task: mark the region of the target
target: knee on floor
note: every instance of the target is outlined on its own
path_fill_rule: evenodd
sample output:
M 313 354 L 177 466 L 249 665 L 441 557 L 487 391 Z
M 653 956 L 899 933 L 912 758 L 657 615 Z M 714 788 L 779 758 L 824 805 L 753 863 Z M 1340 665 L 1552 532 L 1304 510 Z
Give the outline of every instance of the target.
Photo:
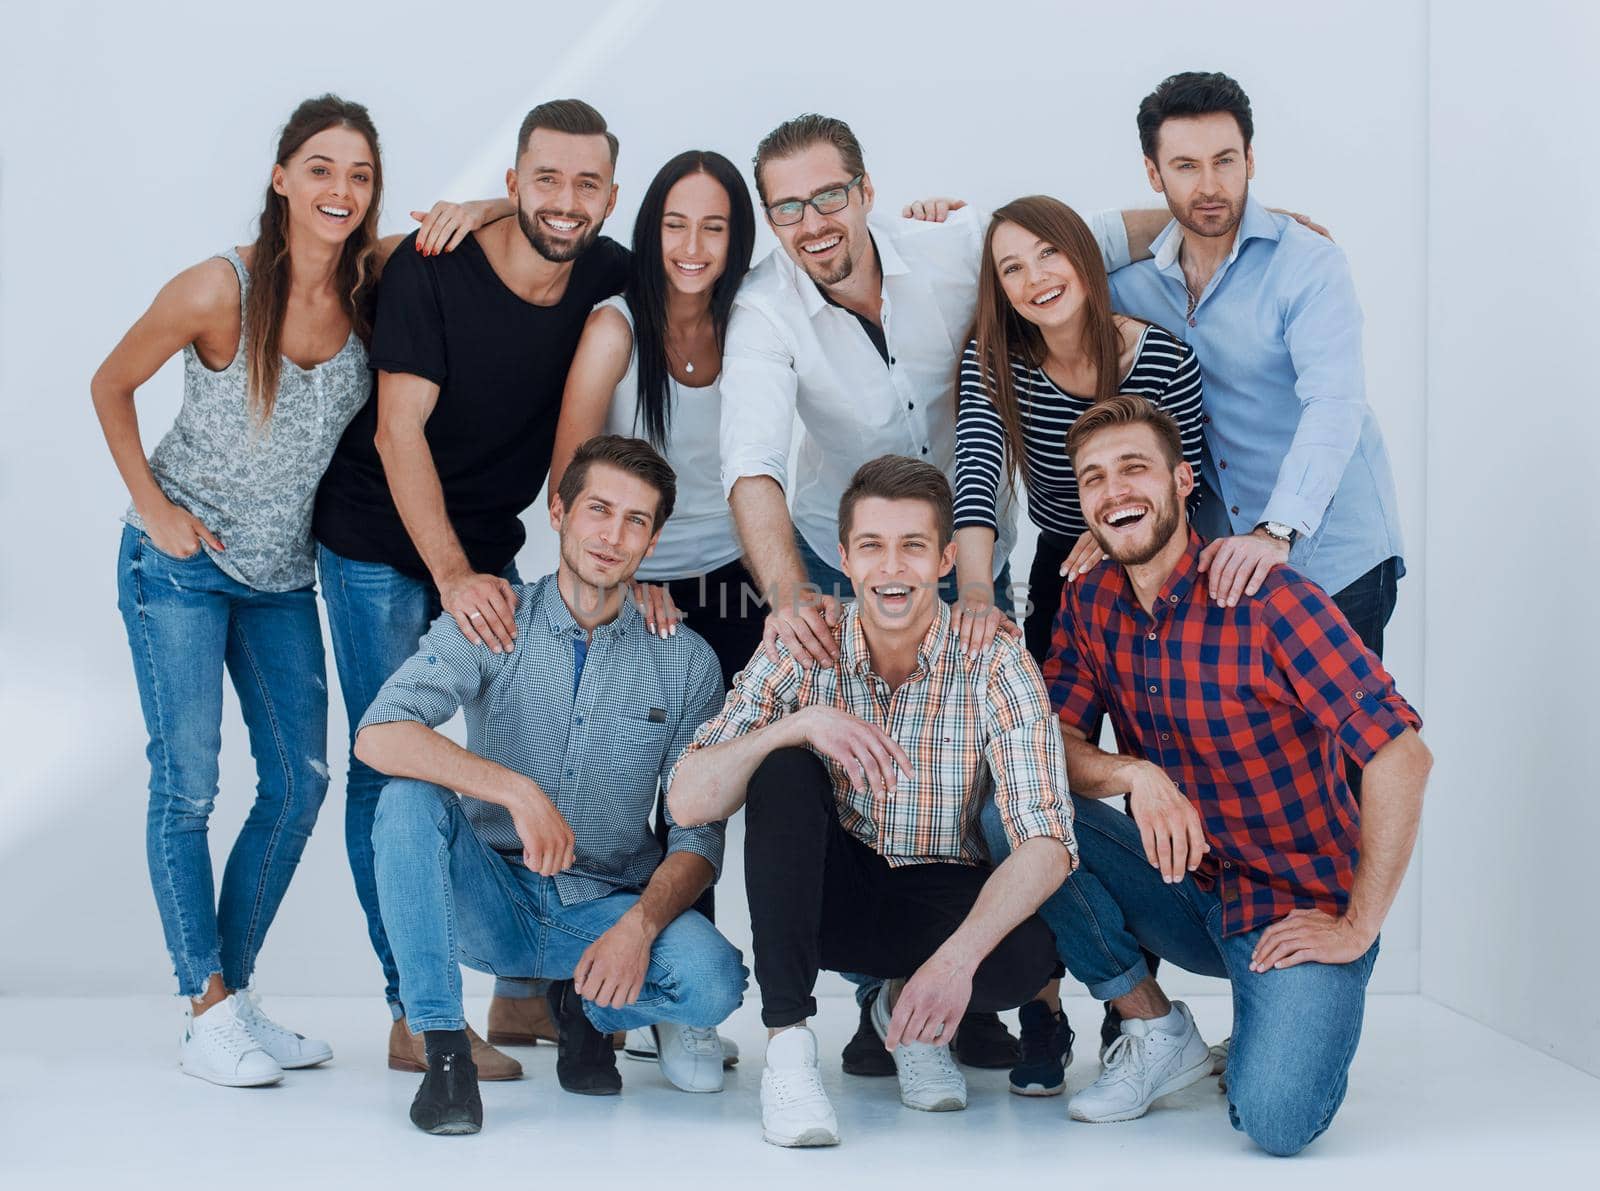
M 1230 1094 L 1230 1116 L 1235 1128 L 1245 1133 L 1256 1145 L 1269 1154 L 1280 1157 L 1292 1157 L 1301 1152 L 1325 1130 L 1326 1126 L 1320 1115 L 1295 1109 L 1292 1097 L 1269 1098 L 1264 1096 L 1247 1097 L 1242 1100 Z

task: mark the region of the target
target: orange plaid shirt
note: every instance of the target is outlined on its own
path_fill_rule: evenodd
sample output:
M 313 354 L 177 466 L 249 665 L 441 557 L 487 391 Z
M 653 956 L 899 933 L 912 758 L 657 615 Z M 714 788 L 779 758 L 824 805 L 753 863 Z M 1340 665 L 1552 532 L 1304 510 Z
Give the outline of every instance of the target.
M 849 604 L 835 634 L 841 650 L 836 666 L 804 665 L 779 644 L 781 659 L 774 663 L 760 650 L 737 677 L 720 713 L 703 725 L 682 756 L 765 726 L 802 707 L 821 704 L 838 708 L 881 728 L 899 744 L 915 765 L 915 780 L 903 776 L 888 796 L 855 788 L 844 768 L 823 756 L 832 778 L 841 826 L 896 866 L 930 863 L 989 864 L 978 826 L 978 813 L 992 793 L 1013 849 L 1026 839 L 1045 836 L 1060 841 L 1078 861 L 1060 734 L 1039 669 L 1017 640 L 1002 635 L 974 662 L 968 663 L 943 601 L 918 651 L 918 666 L 896 691 L 873 671 L 856 603 Z

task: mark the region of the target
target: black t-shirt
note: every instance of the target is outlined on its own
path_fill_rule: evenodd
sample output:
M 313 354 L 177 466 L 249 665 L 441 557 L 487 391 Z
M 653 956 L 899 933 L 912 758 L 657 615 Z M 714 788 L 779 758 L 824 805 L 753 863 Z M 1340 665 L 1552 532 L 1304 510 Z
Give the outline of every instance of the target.
M 562 299 L 551 307 L 530 304 L 508 289 L 495 273 L 475 236 L 469 235 L 454 252 L 425 258 L 414 250 L 415 233 L 394 250 L 381 280 L 369 364 L 375 370 L 414 374 L 440 385 L 439 398 L 424 428 L 450 521 L 474 569 L 497 575 L 511 562 L 526 538 L 519 516 L 536 498 L 548 474 L 564 384 L 585 320 L 595 304 L 622 291 L 630 270 L 630 251 L 603 235 L 575 262 Z M 396 510 L 376 448 L 377 399 L 375 392 L 347 428 L 318 490 L 313 535 L 333 552 L 356 560 L 383 563 L 420 580 L 430 577 Z

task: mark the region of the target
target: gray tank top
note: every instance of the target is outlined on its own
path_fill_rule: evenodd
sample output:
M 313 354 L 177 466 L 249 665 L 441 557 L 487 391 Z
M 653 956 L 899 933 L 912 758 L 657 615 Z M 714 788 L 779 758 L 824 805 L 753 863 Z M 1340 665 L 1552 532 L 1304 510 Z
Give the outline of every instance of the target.
M 262 591 L 288 591 L 310 585 L 315 579 L 311 525 L 316 490 L 344 429 L 369 397 L 371 381 L 365 348 L 353 331 L 336 356 L 307 370 L 283 358 L 273 415 L 262 425 L 248 403 L 245 339 L 241 317 L 241 340 L 231 363 L 219 372 L 207 368 L 191 343 L 184 348 L 184 396 L 176 421 L 149 457 L 153 475 L 169 500 L 197 516 L 225 545 L 221 553 L 202 546 L 220 569 L 239 582 Z M 249 284 L 248 271 L 236 251 L 223 254 L 239 277 L 242 311 Z M 123 520 L 142 531 L 143 523 L 131 505 Z

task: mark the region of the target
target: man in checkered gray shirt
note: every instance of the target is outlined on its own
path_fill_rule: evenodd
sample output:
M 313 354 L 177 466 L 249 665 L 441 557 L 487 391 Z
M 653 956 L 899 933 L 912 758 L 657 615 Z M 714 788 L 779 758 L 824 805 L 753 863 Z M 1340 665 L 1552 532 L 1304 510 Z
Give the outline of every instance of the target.
M 863 973 L 889 982 L 871 1002 L 871 1024 L 893 1057 L 904 1105 L 927 1112 L 965 1109 L 968 1088 L 950 1056 L 949 1039 L 968 1009 L 991 1012 L 1032 1003 L 1056 966 L 1050 930 L 1034 912 L 1074 869 L 1076 849 L 1060 736 L 1038 668 L 1014 636 L 1000 635 L 986 648 L 970 653 L 938 593 L 939 579 L 954 566 L 952 495 L 944 473 L 921 460 L 885 455 L 858 468 L 839 504 L 840 559 L 858 597 L 834 629 L 838 664 L 817 666 L 778 643 L 777 654 L 756 653 L 720 713 L 703 727 L 668 780 L 668 806 L 682 823 L 713 821 L 746 806 L 745 867 L 756 969 L 769 1036 L 762 1089 L 763 1137 L 781 1146 L 832 1145 L 839 1141 L 838 1121 L 818 1076 L 816 1040 L 806 1023 L 818 1008 L 812 990 L 820 968 Z M 1013 853 L 992 869 L 980 838 L 979 815 L 993 797 Z
M 451 615 L 440 616 L 415 653 L 385 684 L 360 723 L 356 755 L 392 778 L 380 799 L 373 835 L 380 906 L 395 955 L 410 1029 L 424 1035 L 428 1070 L 411 1108 L 412 1121 L 429 1133 L 476 1133 L 483 1115 L 462 1010 L 458 960 L 495 975 L 549 978 L 551 1009 L 561 1034 L 557 1073 L 564 1089 L 584 1094 L 613 1094 L 621 1089 L 609 1035 L 629 1028 L 654 1027 L 664 1076 L 684 1091 L 720 1091 L 724 1056 L 714 1027 L 740 1004 L 747 974 L 738 951 L 691 905 L 715 878 L 724 851 L 721 821 L 686 829 L 669 820 L 665 858 L 650 825 L 660 779 L 723 698 L 719 664 L 708 645 L 687 628 L 665 638 L 648 633 L 628 584 L 674 506 L 675 478 L 666 461 L 644 441 L 605 435 L 582 444 L 563 477 L 550 517 L 561 538 L 558 572 L 517 590 L 513 648 L 469 642 Z M 461 748 L 435 730 L 462 708 L 469 747 Z

